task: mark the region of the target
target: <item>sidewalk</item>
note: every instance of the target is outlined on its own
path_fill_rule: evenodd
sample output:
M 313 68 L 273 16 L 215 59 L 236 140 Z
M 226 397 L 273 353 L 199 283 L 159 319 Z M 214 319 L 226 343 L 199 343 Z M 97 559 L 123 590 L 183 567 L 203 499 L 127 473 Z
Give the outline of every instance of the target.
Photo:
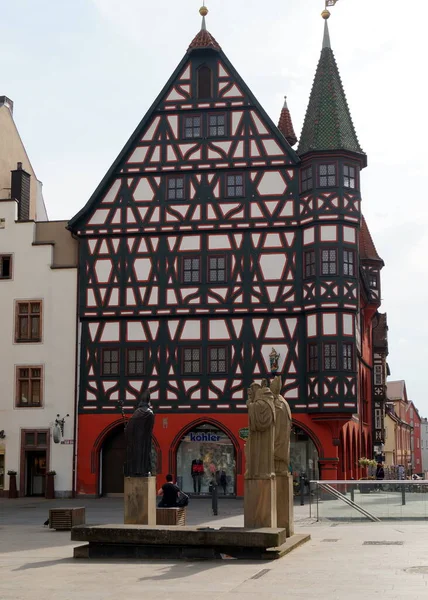
M 50 506 L 86 505 L 88 522 L 120 522 L 122 514 L 122 499 L 105 499 L 84 501 L 47 501 L 28 499 L 0 500 L 0 600 L 117 600 L 118 595 L 127 600 L 165 600 L 181 598 L 188 600 L 253 600 L 287 599 L 348 600 L 380 598 L 390 600 L 426 600 L 428 596 L 428 556 L 427 552 L 428 526 L 425 522 L 363 523 L 315 523 L 308 519 L 308 507 L 296 506 L 296 531 L 311 533 L 311 541 L 284 558 L 273 562 L 253 562 L 228 560 L 213 562 L 84 561 L 71 559 L 73 544 L 69 532 L 55 532 L 42 526 Z M 242 500 L 220 500 L 218 517 L 211 516 L 209 501 L 193 500 L 189 512 L 189 523 L 238 526 L 242 524 Z

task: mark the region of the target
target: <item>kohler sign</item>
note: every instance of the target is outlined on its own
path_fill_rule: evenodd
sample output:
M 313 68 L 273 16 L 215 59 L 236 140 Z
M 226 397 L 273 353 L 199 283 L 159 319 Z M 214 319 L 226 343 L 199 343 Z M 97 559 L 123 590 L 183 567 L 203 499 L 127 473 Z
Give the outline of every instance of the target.
M 216 434 L 210 433 L 199 432 L 197 433 L 190 433 L 190 441 L 193 442 L 219 442 L 221 438 L 221 436 Z

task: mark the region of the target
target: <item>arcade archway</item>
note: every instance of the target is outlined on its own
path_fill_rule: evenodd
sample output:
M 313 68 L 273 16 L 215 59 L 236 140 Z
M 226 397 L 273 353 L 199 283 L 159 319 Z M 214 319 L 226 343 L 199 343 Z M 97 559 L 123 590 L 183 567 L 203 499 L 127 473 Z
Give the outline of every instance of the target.
M 319 479 L 319 454 L 316 446 L 309 434 L 297 425 L 293 425 L 292 430 L 290 444 L 290 466 L 295 482 L 299 479 L 300 475 L 304 474 L 308 480 L 315 480 Z
M 100 453 L 100 495 L 104 496 L 109 495 L 123 494 L 124 490 L 124 469 L 126 447 L 125 432 L 123 423 L 113 429 L 107 436 L 104 441 Z M 152 474 L 155 475 L 157 471 L 158 461 L 158 451 L 156 441 L 152 442 Z

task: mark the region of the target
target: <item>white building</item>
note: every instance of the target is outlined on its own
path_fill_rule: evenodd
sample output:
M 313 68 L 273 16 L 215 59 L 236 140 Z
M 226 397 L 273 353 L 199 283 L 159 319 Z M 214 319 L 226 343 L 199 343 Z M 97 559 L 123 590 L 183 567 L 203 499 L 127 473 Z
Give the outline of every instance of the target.
M 73 453 L 76 344 L 77 249 L 75 241 L 65 228 L 66 222 L 38 222 L 31 220 L 39 216 L 46 218 L 39 182 L 33 186 L 34 174 L 7 105 L 0 107 L 0 180 L 2 187 L 0 194 L 0 308 L 2 316 L 0 343 L 0 495 L 6 495 L 9 485 L 8 470 L 17 471 L 17 482 L 20 495 L 43 495 L 45 487 L 45 474 L 50 470 L 56 471 L 55 486 L 57 496 L 69 496 L 72 492 Z M 55 426 L 56 417 L 65 418 L 63 436 Z M 4 135 L 9 136 L 9 145 L 4 143 Z M 14 150 L 8 154 L 8 147 Z

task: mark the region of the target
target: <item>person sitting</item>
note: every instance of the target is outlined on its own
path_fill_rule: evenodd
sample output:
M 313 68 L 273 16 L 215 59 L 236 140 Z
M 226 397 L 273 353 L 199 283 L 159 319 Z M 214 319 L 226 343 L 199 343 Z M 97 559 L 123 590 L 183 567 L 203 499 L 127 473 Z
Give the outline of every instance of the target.
M 162 498 L 158 505 L 159 508 L 170 508 L 177 507 L 178 498 L 180 491 L 179 487 L 173 483 L 173 478 L 171 474 L 166 475 L 166 483 L 159 490 L 157 495 L 162 496 Z

